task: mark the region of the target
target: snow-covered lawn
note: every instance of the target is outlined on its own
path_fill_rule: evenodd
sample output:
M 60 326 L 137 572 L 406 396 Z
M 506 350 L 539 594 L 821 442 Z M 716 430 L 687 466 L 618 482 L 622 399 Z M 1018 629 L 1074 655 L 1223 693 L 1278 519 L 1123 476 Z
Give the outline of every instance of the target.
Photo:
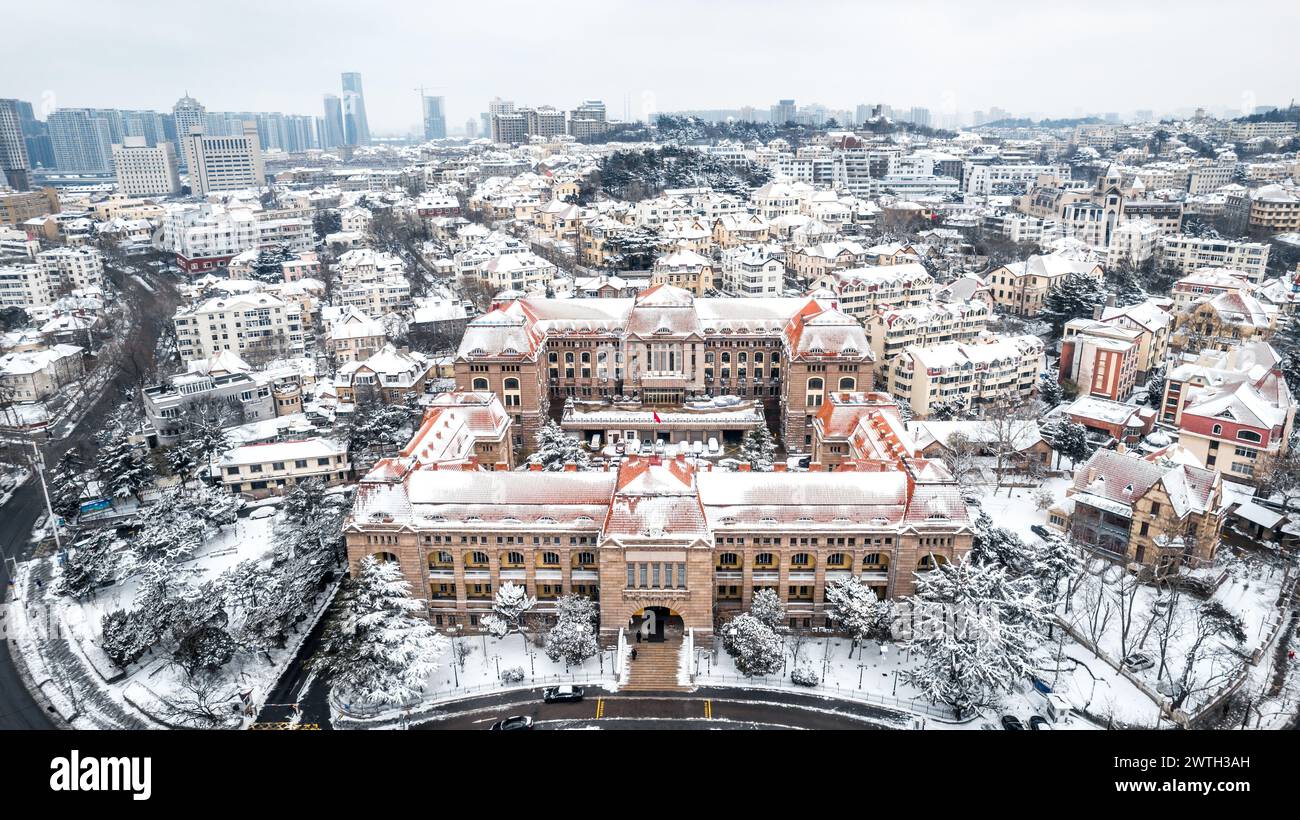
M 991 486 L 977 488 L 972 492 L 979 497 L 980 508 L 988 514 L 996 526 L 1005 528 L 1013 532 L 1028 543 L 1036 543 L 1039 539 L 1029 528 L 1034 525 L 1047 525 L 1047 509 L 1040 509 L 1038 503 L 1039 495 L 1047 491 L 1057 501 L 1065 497 L 1066 488 L 1070 486 L 1072 479 L 1064 477 L 1045 479 L 1040 487 L 1015 487 L 996 490 Z
M 783 675 L 764 678 L 745 678 L 738 672 L 730 656 L 720 650 L 712 655 L 706 651 L 697 652 L 695 684 L 701 686 L 763 687 L 866 701 L 927 716 L 926 728 L 979 728 L 984 721 L 996 723 L 1002 714 L 1014 714 L 1026 722 L 1031 715 L 1045 715 L 1045 701 L 1028 680 L 1020 690 L 1009 694 L 999 710 L 989 710 L 979 718 L 954 725 L 951 710 L 941 705 L 930 705 L 900 674 L 911 667 L 913 659 L 896 644 L 867 641 L 856 650 L 848 639 L 825 637 L 810 639 L 803 644 L 800 657 L 823 680 L 817 688 L 794 685 L 789 676 L 794 645 L 787 635 L 787 664 Z M 1066 696 L 1074 707 L 1127 725 L 1154 726 L 1160 709 L 1138 689 L 1103 663 L 1092 659 L 1085 648 L 1067 639 L 1059 675 L 1053 666 L 1040 672 L 1040 678 L 1056 691 Z M 1092 728 L 1091 724 L 1079 717 L 1061 728 Z M 1070 661 L 1071 657 L 1080 659 L 1082 663 Z

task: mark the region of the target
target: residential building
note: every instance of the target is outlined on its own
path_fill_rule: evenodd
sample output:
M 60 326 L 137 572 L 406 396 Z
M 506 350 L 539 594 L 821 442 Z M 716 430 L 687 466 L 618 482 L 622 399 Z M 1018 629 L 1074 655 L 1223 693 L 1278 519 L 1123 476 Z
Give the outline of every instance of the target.
M 713 264 L 711 260 L 687 248 L 680 248 L 656 259 L 652 270 L 651 285 L 665 285 L 686 290 L 698 297 L 702 297 L 713 288 Z
M 57 344 L 52 347 L 36 350 L 9 353 L 0 357 L 0 397 L 7 401 L 23 403 L 42 401 L 84 375 L 83 348 L 73 345 Z M 4 413 L 0 410 L 0 419 L 4 419 Z
M 0 307 L 18 307 L 26 310 L 50 305 L 55 301 L 58 290 L 58 280 L 52 280 L 46 268 L 38 264 L 0 264 Z
M 30 186 L 30 178 L 31 162 L 28 155 L 23 127 L 23 118 L 22 102 L 14 99 L 0 99 L 0 181 L 12 189 L 25 192 Z
M 980 301 L 932 303 L 905 308 L 878 307 L 864 319 L 864 327 L 877 363 L 875 374 L 877 385 L 888 386 L 891 364 L 906 348 L 914 346 L 925 347 L 948 343 L 972 342 L 982 335 L 993 313 L 989 305 Z
M 1224 239 L 1199 237 L 1177 234 L 1161 237 L 1159 255 L 1162 266 L 1176 268 L 1184 274 L 1190 274 L 1199 269 L 1226 268 L 1242 272 L 1252 283 L 1261 283 L 1266 276 L 1269 248 L 1267 243 L 1244 242 Z
M 195 305 L 179 307 L 174 317 L 178 352 L 183 362 L 209 358 L 222 351 L 231 351 L 246 359 L 255 356 L 268 358 L 300 351 L 304 348 L 301 308 L 298 303 L 285 301 L 271 294 L 255 293 L 212 298 Z
M 1282 372 L 1275 367 L 1259 373 L 1260 368 L 1245 374 L 1245 378 L 1221 379 L 1218 384 L 1188 385 L 1181 396 L 1177 418 L 1179 445 L 1197 457 L 1207 469 L 1218 471 L 1226 479 L 1247 483 L 1254 483 L 1260 458 L 1287 454 L 1295 415 L 1294 400 Z
M 815 279 L 810 284 L 811 293 L 824 290 L 835 295 L 837 308 L 850 316 L 864 320 L 879 308 L 906 308 L 927 304 L 934 282 L 933 278 L 920 262 L 861 267 L 834 270 Z
M 1105 440 L 1130 445 L 1136 444 L 1153 430 L 1156 418 L 1156 410 L 1092 396 L 1082 396 L 1062 407 L 1061 413 L 1070 420 L 1087 428 L 1090 433 Z
M 111 145 L 122 138 L 120 117 L 114 121 L 115 112 L 99 109 L 80 108 L 72 109 L 61 108 L 49 113 L 47 124 L 57 167 L 60 172 L 78 174 L 107 174 L 113 171 Z
M 391 344 L 386 344 L 365 360 L 353 360 L 339 367 L 336 372 L 335 383 L 340 401 L 355 403 L 377 400 L 389 404 L 402 404 L 412 397 L 419 397 L 424 391 L 433 363 L 421 353 L 413 353 L 406 348 L 397 348 Z
M 784 289 L 785 265 L 785 251 L 780 245 L 768 244 L 753 244 L 739 246 L 723 252 L 723 257 L 720 290 L 731 296 L 756 297 L 773 297 L 781 295 Z
M 1033 317 L 1041 313 L 1048 294 L 1060 285 L 1066 276 L 1073 273 L 1089 277 L 1100 283 L 1104 280 L 1104 268 L 1100 263 L 1073 259 L 1061 254 L 1032 255 L 1026 261 L 1009 263 L 993 270 L 986 278 L 995 303 L 1014 315 Z
M 1058 378 L 1062 384 L 1073 383 L 1081 395 L 1104 398 L 1117 401 L 1126 401 L 1135 390 L 1139 369 L 1141 332 L 1090 319 L 1076 319 L 1065 323 L 1061 348 Z
M 1019 336 L 993 336 L 972 344 L 956 343 L 907 347 L 890 369 L 889 392 L 895 398 L 908 401 L 916 418 L 924 418 L 930 415 L 932 406 L 941 402 L 967 408 L 977 405 L 1022 404 L 1034 394 L 1043 361 L 1044 345 L 1037 337 L 1028 334 Z
M 56 190 L 51 187 L 35 191 L 22 191 L 10 192 L 0 191 L 0 226 L 20 226 L 31 219 L 47 215 L 60 213 L 61 208 Z
M 257 498 L 286 493 L 299 483 L 311 479 L 316 479 L 329 486 L 339 484 L 349 479 L 352 471 L 347 443 L 318 437 L 308 439 L 253 444 L 233 448 L 225 452 L 216 463 L 222 484 L 229 491 Z
M 43 251 L 37 254 L 36 261 L 43 269 L 53 288 L 61 293 L 102 287 L 104 265 L 102 253 L 97 248 L 81 246 L 83 247 L 61 247 Z

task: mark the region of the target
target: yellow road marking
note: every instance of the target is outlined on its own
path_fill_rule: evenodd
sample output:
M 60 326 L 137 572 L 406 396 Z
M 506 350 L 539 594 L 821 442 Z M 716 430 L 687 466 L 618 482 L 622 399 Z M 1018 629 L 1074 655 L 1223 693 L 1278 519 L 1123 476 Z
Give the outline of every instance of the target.
M 711 700 L 705 700 L 704 705 L 704 715 L 705 719 L 712 719 L 712 705 Z
M 596 719 L 602 718 L 604 713 L 605 707 L 605 698 L 599 698 L 597 702 L 596 715 L 595 714 Z

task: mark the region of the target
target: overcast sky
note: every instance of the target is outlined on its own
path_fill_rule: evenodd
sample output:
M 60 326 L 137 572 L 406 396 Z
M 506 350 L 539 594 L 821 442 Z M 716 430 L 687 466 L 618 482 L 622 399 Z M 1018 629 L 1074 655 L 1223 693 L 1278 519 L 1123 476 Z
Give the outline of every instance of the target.
M 1300 2 L 1009 2 L 830 2 L 826 0 L 765 0 L 552 2 L 401 0 L 256 0 L 60 0 L 58 4 L 11 3 L 5 11 L 4 49 L 0 49 L 0 96 L 31 100 L 39 111 L 61 106 L 168 109 L 186 89 L 210 110 L 276 111 L 320 115 L 322 93 L 338 93 L 341 71 L 361 71 L 371 131 L 405 133 L 420 121 L 417 85 L 446 96 L 449 128 L 458 129 L 495 95 L 524 104 L 572 108 L 584 98 L 605 99 L 611 119 L 646 111 L 767 106 L 784 97 L 840 108 L 883 101 L 896 107 L 925 106 L 936 116 L 998 106 L 1018 115 L 1067 116 L 1096 112 L 1284 105 L 1294 96 L 1300 72 Z

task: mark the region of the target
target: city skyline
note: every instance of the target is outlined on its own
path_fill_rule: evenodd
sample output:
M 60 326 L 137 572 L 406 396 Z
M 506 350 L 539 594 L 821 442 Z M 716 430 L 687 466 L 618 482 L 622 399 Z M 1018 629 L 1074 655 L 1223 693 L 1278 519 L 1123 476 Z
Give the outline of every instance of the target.
M 591 16 L 590 24 L 535 38 L 539 16 L 552 12 L 514 4 L 492 20 L 463 9 L 433 10 L 395 1 L 365 20 L 352 20 L 344 8 L 326 8 L 306 19 L 294 4 L 257 9 L 260 31 L 295 31 L 313 50 L 277 49 L 276 41 L 233 28 L 246 18 L 238 1 L 224 19 L 204 20 L 206 35 L 229 45 L 209 54 L 189 48 L 189 40 L 116 31 L 113 49 L 132 53 L 132 60 L 103 62 L 103 32 L 111 23 L 100 5 L 74 2 L 60 30 L 68 59 L 42 61 L 34 46 L 18 41 L 7 51 L 17 63 L 40 69 L 8 76 L 0 96 L 31 101 L 41 118 L 55 108 L 98 107 L 167 111 L 187 90 L 210 111 L 263 111 L 322 116 L 322 95 L 337 92 L 340 73 L 357 72 L 366 79 L 365 109 L 374 136 L 402 136 L 423 131 L 419 88 L 445 99 L 445 120 L 457 124 L 479 115 L 495 95 L 522 104 L 573 108 L 585 99 L 605 99 L 611 119 L 636 118 L 662 111 L 755 108 L 763 112 L 782 98 L 839 109 L 884 102 L 898 109 L 929 108 L 936 126 L 999 107 L 1018 116 L 1061 117 L 1154 110 L 1157 115 L 1204 106 L 1213 111 L 1250 113 L 1259 105 L 1287 105 L 1291 96 L 1284 39 L 1300 16 L 1294 8 L 1277 3 L 1269 14 L 1276 23 L 1252 33 L 1252 49 L 1229 60 L 1181 60 L 1176 73 L 1167 70 L 1168 61 L 1191 53 L 1191 33 L 1203 36 L 1198 12 L 1213 13 L 1218 7 L 1195 3 L 1176 18 L 1106 2 L 1108 24 L 1103 31 L 1071 35 L 1081 24 L 1074 14 L 1029 6 L 1017 16 L 983 14 L 978 4 L 927 3 L 923 51 L 908 37 L 871 38 L 870 31 L 897 31 L 916 26 L 910 9 L 830 3 L 811 3 L 806 13 L 844 21 L 811 43 L 789 43 L 767 15 L 737 16 L 731 3 L 632 20 L 630 7 L 574 3 L 570 14 Z M 191 11 L 146 1 L 138 11 L 160 10 L 159 22 L 174 33 L 194 30 Z M 1074 43 L 1089 57 L 1089 82 L 1080 82 L 1060 60 L 1061 46 Z M 724 93 L 695 81 L 702 68 L 722 63 L 736 79 Z M 552 65 L 558 58 L 600 68 L 589 72 L 520 71 L 520 65 Z M 475 50 L 486 41 L 515 55 L 509 62 L 478 64 Z M 14 9 L 16 28 L 39 23 L 34 9 Z M 429 37 L 449 29 L 458 33 L 429 50 Z M 237 69 L 255 59 L 261 68 L 255 75 Z M 1058 85 L 1069 78 L 1071 95 L 1062 97 Z M 910 71 L 894 71 L 899 62 L 915 61 Z M 675 25 L 682 18 L 696 21 L 689 28 Z

